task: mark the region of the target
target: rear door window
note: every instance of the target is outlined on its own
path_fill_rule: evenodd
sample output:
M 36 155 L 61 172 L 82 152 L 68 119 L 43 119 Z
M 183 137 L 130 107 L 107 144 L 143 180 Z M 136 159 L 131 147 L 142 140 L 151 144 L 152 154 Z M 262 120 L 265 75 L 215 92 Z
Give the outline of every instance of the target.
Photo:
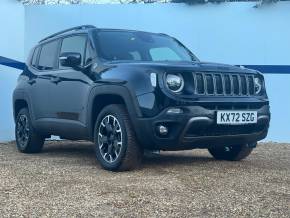
M 52 70 L 57 68 L 57 57 L 59 41 L 57 40 L 50 42 L 43 45 L 41 51 L 39 59 L 38 68 L 38 69 L 43 70 Z

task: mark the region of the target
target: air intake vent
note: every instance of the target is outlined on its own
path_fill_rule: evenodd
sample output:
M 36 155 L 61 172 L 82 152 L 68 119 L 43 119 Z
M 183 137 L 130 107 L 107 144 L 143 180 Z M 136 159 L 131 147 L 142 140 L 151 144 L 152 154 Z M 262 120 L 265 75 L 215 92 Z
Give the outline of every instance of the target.
M 241 81 L 241 90 L 242 94 L 241 92 L 242 95 L 247 95 L 247 85 L 246 76 L 245 75 L 241 75 L 240 77 Z
M 214 94 L 214 84 L 212 75 L 206 75 L 206 80 L 207 94 L 212 95 Z
M 222 79 L 221 75 L 217 74 L 215 76 L 216 92 L 218 95 L 223 94 L 223 86 Z
M 236 75 L 232 75 L 233 83 L 233 92 L 235 95 L 239 95 L 239 83 L 238 76 Z
M 204 85 L 203 74 L 199 73 L 196 74 L 196 80 L 195 78 L 196 83 L 195 88 L 196 86 L 196 93 L 199 94 L 204 94 L 205 88 L 204 90 Z

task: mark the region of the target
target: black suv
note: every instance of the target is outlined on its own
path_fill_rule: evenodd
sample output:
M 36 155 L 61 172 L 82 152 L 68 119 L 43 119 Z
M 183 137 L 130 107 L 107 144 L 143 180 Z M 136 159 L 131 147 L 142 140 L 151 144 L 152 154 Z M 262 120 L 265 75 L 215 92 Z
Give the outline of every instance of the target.
M 144 149 L 153 150 L 180 150 L 206 147 L 215 159 L 230 160 L 240 160 L 249 155 L 259 140 L 266 137 L 270 119 L 269 104 L 262 74 L 256 71 L 234 66 L 201 62 L 181 42 L 167 35 L 137 31 L 113 29 L 100 29 L 89 25 L 85 25 L 56 33 L 40 41 L 32 50 L 25 67 L 19 78 L 13 97 L 14 114 L 16 125 L 15 131 L 17 146 L 21 152 L 30 153 L 41 151 L 45 138 L 56 135 L 63 139 L 93 141 L 95 145 L 96 158 L 106 170 L 127 170 L 136 167 L 141 161 Z

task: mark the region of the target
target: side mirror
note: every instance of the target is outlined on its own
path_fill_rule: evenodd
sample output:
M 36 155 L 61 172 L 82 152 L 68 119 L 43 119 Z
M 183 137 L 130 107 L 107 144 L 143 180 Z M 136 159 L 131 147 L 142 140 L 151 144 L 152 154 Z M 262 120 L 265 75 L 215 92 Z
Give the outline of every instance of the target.
M 64 52 L 63 54 L 62 52 L 59 58 L 61 66 L 70 67 L 74 68 L 75 67 L 79 67 L 81 64 L 81 55 L 80 53 L 72 52 Z

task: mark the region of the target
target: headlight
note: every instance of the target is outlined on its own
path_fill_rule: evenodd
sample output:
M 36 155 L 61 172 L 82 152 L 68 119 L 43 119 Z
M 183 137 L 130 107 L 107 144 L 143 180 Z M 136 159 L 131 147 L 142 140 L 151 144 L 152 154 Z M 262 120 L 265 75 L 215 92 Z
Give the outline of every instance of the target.
M 263 82 L 262 84 L 262 79 L 258 77 L 255 77 L 254 80 L 255 94 L 260 94 L 262 90 Z
M 166 84 L 169 90 L 170 90 L 175 93 L 181 92 L 184 87 L 184 80 L 181 74 L 167 74 L 166 79 Z

